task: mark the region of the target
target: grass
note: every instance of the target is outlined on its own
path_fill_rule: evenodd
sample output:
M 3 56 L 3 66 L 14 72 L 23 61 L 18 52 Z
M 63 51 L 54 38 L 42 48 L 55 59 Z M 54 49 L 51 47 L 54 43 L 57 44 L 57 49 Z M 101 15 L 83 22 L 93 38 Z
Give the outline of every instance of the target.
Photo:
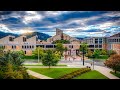
M 120 72 L 117 71 L 116 73 L 111 71 L 110 73 L 118 77 L 119 79 L 120 77 Z
M 64 75 L 72 72 L 80 69 L 81 68 L 49 68 L 51 69 L 47 68 L 28 68 L 31 70 L 36 72 L 47 76 L 53 78 L 57 78 Z
M 110 57 L 107 55 L 100 55 L 99 57 L 94 59 L 95 61 L 95 59 L 100 60 L 106 60 Z M 88 59 L 92 59 L 94 58 L 90 58 Z
M 29 59 L 27 60 L 32 59 L 37 59 L 37 57 L 33 56 L 24 56 L 23 59 Z
M 30 74 L 30 79 L 40 79 L 36 77 L 35 77 L 31 75 Z
M 45 66 L 41 64 L 37 64 L 35 65 L 23 65 L 26 66 Z M 60 64 L 62 65 L 55 65 L 58 66 L 66 66 L 68 65 L 64 65 Z
M 95 70 L 93 71 L 87 72 L 79 76 L 74 78 L 75 79 L 109 79 L 107 77 Z

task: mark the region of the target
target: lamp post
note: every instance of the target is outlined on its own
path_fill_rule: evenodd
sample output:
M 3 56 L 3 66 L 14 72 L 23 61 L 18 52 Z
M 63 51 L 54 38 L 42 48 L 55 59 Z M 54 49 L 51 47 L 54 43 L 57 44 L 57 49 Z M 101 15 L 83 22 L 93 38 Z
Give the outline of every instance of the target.
M 83 67 L 84 65 L 84 46 L 83 48 Z
M 38 48 L 38 64 L 39 62 L 39 46 Z
M 93 71 L 94 69 L 94 58 L 95 58 L 93 54 Z

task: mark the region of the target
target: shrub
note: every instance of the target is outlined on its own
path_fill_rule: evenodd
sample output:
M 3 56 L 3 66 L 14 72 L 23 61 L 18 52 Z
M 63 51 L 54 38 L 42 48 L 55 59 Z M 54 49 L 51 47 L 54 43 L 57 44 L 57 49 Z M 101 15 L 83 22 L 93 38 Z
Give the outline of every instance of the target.
M 81 69 L 70 73 L 62 76 L 57 79 L 71 79 L 77 76 L 87 72 L 91 70 L 90 68 L 81 68 Z

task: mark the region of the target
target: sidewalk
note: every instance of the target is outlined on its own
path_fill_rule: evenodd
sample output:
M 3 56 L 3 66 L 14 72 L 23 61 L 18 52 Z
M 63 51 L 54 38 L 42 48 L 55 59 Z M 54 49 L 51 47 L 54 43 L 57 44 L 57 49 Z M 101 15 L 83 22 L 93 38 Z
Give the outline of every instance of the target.
M 96 66 L 93 68 L 96 68 L 94 69 L 98 71 L 110 79 L 120 79 L 120 78 L 117 77 L 111 74 L 110 71 L 113 71 L 111 69 L 104 67 L 100 66 Z
M 54 79 L 49 77 L 48 77 L 44 75 L 40 74 L 30 70 L 27 70 L 28 74 L 38 78 L 41 79 Z

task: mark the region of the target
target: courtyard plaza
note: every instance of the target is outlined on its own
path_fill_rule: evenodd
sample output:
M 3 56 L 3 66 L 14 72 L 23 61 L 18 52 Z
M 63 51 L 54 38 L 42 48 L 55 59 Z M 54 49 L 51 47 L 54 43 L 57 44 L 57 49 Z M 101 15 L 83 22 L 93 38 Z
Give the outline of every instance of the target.
M 59 63 L 59 65 L 61 64 L 62 65 L 63 64 L 68 66 L 52 66 L 50 67 L 53 68 L 81 68 L 89 66 L 92 70 L 97 70 L 98 71 L 110 79 L 119 79 L 119 78 L 111 74 L 110 71 L 112 71 L 112 69 L 106 67 L 103 63 L 102 61 L 102 64 L 97 64 L 100 62 L 95 63 L 97 62 L 94 62 L 94 69 L 93 66 L 92 64 L 91 66 L 92 60 L 89 60 L 85 59 L 85 62 L 83 67 L 83 62 L 80 56 L 79 58 L 77 55 L 76 59 L 73 59 L 70 55 L 66 60 L 63 58 L 62 57 Z M 36 75 L 42 79 L 42 78 L 45 79 L 49 79 L 49 76 L 48 78 L 45 76 L 40 75 L 30 70 L 28 70 L 28 73 L 34 75 L 32 76 L 36 76 Z M 46 66 L 26 66 L 24 67 L 31 68 L 49 68 Z M 35 62 L 37 63 L 33 62 L 26 62 L 23 64 L 28 65 L 28 64 L 31 65 L 35 65 L 39 63 Z M 41 64 L 40 62 L 39 64 Z

